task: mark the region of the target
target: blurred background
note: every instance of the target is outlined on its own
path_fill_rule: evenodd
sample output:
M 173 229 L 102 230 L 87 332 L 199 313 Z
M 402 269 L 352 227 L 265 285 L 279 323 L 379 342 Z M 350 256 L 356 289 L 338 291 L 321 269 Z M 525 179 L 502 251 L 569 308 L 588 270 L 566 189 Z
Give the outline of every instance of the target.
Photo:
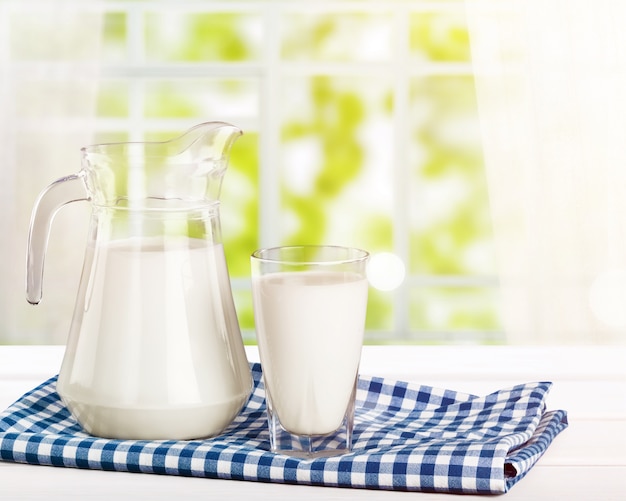
M 44 302 L 34 310 L 22 297 L 27 224 L 36 195 L 55 178 L 79 171 L 79 148 L 93 142 L 166 140 L 203 121 L 230 121 L 245 131 L 234 147 L 221 196 L 223 237 L 241 329 L 246 342 L 255 342 L 249 276 L 249 254 L 258 247 L 297 243 L 350 245 L 367 249 L 372 255 L 373 274 L 367 317 L 366 343 L 505 343 L 499 320 L 495 258 L 464 6 L 461 0 L 415 1 L 187 1 L 15 2 L 0 0 L 0 57 L 5 71 L 0 83 L 4 88 L 3 166 L 0 343 L 65 343 L 78 283 L 88 219 L 88 208 L 75 203 L 62 210 L 53 225 L 44 279 Z

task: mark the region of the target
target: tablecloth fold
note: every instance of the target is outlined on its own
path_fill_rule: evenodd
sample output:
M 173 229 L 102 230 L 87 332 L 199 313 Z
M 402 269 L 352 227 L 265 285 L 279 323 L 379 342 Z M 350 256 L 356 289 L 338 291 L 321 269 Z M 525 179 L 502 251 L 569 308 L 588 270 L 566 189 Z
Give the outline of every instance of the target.
M 498 494 L 503 493 L 525 476 L 555 438 L 567 425 L 566 411 L 547 411 L 545 401 L 551 382 L 541 382 L 521 384 L 483 397 L 381 378 L 360 376 L 358 382 L 353 451 L 343 456 L 308 460 L 292 458 L 271 453 L 265 413 L 265 395 L 260 364 L 251 364 L 255 387 L 243 410 L 222 436 L 205 440 L 179 441 L 112 440 L 90 436 L 82 431 L 55 391 L 56 377 L 50 379 L 23 396 L 0 415 L 0 459 L 14 462 L 84 468 L 245 480 L 365 488 L 440 492 Z

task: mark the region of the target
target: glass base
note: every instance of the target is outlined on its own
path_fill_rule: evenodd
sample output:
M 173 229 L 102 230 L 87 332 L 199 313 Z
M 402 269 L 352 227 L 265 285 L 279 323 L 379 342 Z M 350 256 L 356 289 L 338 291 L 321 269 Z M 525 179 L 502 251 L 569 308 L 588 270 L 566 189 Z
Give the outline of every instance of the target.
M 299 458 L 312 458 L 337 456 L 351 452 L 352 446 L 352 437 L 354 414 L 354 406 L 351 405 L 339 428 L 329 434 L 319 435 L 300 435 L 291 433 L 282 426 L 277 415 L 268 410 L 268 416 L 270 436 L 270 446 L 272 452 Z

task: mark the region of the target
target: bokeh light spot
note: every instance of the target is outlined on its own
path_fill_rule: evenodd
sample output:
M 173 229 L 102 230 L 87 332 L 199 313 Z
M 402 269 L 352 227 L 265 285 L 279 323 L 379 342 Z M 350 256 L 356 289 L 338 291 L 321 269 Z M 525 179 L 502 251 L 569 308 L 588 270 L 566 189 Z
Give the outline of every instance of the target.
M 405 266 L 401 258 L 395 254 L 388 252 L 373 254 L 370 258 L 367 270 L 367 277 L 371 286 L 382 291 L 391 291 L 399 287 L 405 279 Z

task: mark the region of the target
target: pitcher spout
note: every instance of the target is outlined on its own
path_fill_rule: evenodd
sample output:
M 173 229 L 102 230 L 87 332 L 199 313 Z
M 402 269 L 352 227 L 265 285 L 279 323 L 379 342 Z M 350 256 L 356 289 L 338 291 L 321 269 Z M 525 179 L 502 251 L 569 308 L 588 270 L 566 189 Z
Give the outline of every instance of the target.
M 173 157 L 181 155 L 189 155 L 193 159 L 199 159 L 210 160 L 222 158 L 228 156 L 231 148 L 237 138 L 242 135 L 242 131 L 235 126 L 225 122 L 206 122 L 193 127 L 178 137 L 162 143 L 168 147 L 168 154 Z
M 195 178 L 207 176 L 207 197 L 211 200 L 219 200 L 222 180 L 227 168 L 231 149 L 234 143 L 242 133 L 240 129 L 226 122 L 206 122 L 193 127 L 177 138 L 170 141 L 173 162 L 194 166 L 189 174 Z

